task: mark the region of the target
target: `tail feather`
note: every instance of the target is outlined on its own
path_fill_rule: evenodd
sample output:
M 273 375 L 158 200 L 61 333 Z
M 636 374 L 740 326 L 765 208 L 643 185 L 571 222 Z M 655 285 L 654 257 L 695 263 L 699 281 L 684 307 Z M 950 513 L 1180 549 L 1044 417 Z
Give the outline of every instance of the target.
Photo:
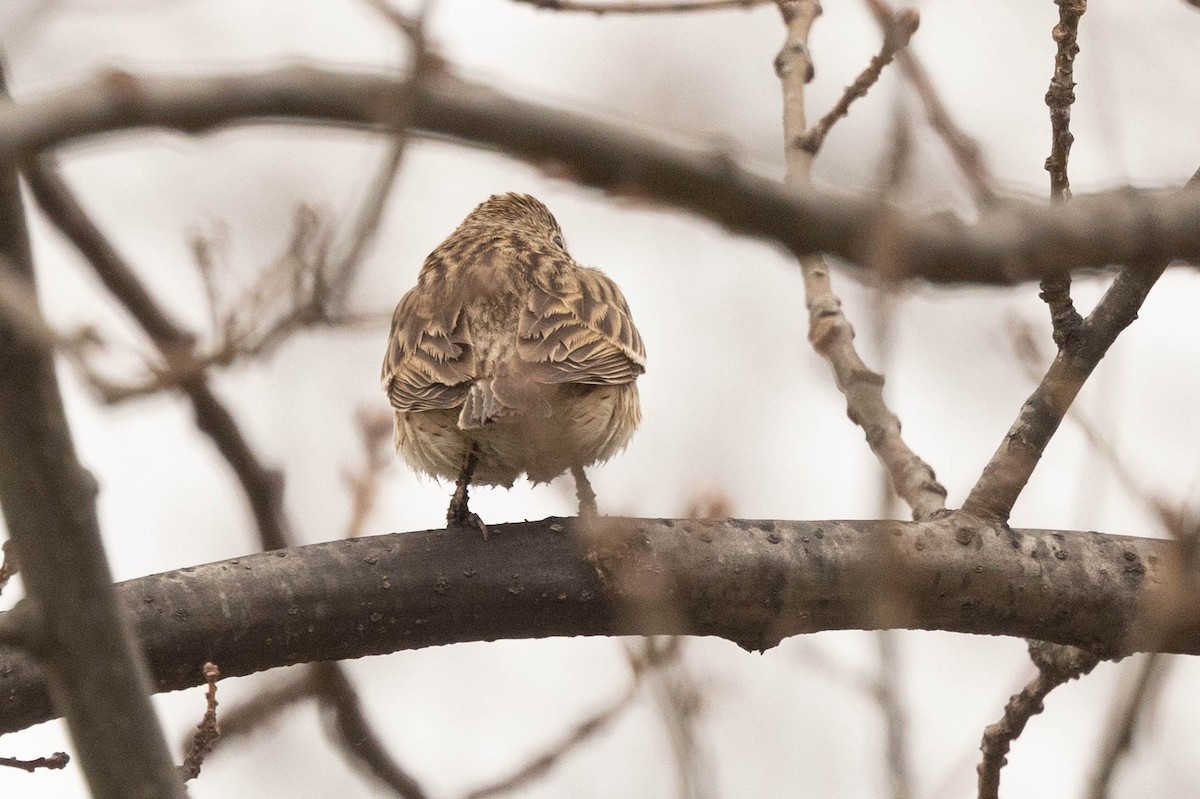
M 510 416 L 525 416 L 543 418 L 551 416 L 550 405 L 545 396 L 543 387 L 532 381 L 509 376 L 479 378 L 472 382 L 458 420 L 458 427 L 463 430 L 477 429 L 497 419 Z

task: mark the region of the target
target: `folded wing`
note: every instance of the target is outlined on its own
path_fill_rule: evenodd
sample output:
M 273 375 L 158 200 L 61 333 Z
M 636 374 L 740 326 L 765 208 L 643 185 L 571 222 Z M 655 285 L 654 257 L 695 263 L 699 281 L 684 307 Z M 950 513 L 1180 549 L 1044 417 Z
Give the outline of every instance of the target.
M 645 369 L 645 351 L 640 335 L 635 327 L 626 301 L 615 283 L 598 270 L 563 264 L 562 268 L 536 271 L 518 323 L 518 355 L 528 365 L 531 377 L 543 383 L 574 383 L 598 385 L 613 385 L 633 382 Z
M 474 376 L 472 344 L 465 322 L 461 299 L 443 285 L 440 290 L 427 284 L 419 284 L 402 298 L 393 316 L 390 338 L 382 369 L 383 386 L 393 407 L 404 412 L 451 408 L 463 404 Z

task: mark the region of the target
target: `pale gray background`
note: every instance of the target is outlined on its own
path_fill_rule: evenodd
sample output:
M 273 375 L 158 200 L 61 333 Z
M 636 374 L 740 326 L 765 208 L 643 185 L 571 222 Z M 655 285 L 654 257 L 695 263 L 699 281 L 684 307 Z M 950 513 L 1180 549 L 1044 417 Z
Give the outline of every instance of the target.
M 480 199 L 499 191 L 533 191 L 555 211 L 577 259 L 603 268 L 623 286 L 647 345 L 650 369 L 640 382 L 646 420 L 627 451 L 593 476 L 602 511 L 653 516 L 677 516 L 698 494 L 726 493 L 740 517 L 845 518 L 877 515 L 877 467 L 822 362 L 808 347 L 799 269 L 788 255 L 672 211 L 612 201 L 493 154 L 419 141 L 412 146 L 358 293 L 360 308 L 387 311 L 414 280 L 422 258 Z M 769 174 L 782 174 L 778 85 L 770 65 L 783 35 L 776 10 L 630 18 L 546 13 L 502 0 L 443 0 L 431 18 L 431 37 L 468 75 L 515 93 L 644 127 L 701 146 L 726 146 Z M 195 139 L 154 133 L 92 143 L 71 151 L 66 169 L 89 208 L 172 310 L 198 328 L 206 315 L 186 244 L 190 227 L 223 231 L 232 270 L 245 282 L 282 248 L 298 201 L 350 220 L 382 153 L 381 141 L 335 131 L 260 128 Z M 617 642 L 579 639 L 448 647 L 352 662 L 368 712 L 395 753 L 438 796 L 451 796 L 503 773 L 622 689 L 626 676 Z M 397 37 L 361 3 L 269 0 L 9 2 L 0 12 L 0 31 L 15 96 L 25 99 L 83 79 L 103 65 L 177 71 L 254 69 L 292 59 L 317 59 L 359 67 L 401 63 Z M 722 796 L 875 797 L 884 789 L 880 721 L 871 702 L 805 660 L 814 645 L 858 668 L 873 668 L 874 646 L 865 634 L 842 632 L 791 641 L 759 657 L 721 641 L 690 641 L 686 660 L 707 689 L 701 736 Z M 98 478 L 106 542 L 118 579 L 244 554 L 256 546 L 240 491 L 179 400 L 162 398 L 111 409 L 97 406 L 65 367 L 62 374 L 80 455 Z M 1071 178 L 1077 192 L 1118 185 L 1178 186 L 1200 163 L 1200 13 L 1178 1 L 1092 3 L 1082 24 Z M 1000 291 L 912 288 L 896 306 L 887 391 L 913 448 L 930 462 L 959 503 L 1032 386 L 1011 352 L 1010 321 L 1031 320 L 1049 343 L 1047 315 L 1032 286 Z M 288 508 L 305 543 L 340 536 L 349 506 L 338 475 L 360 458 L 353 410 L 383 401 L 377 379 L 385 329 L 302 335 L 268 361 L 222 374 L 217 384 L 268 461 L 286 466 Z M 1050 125 L 1042 99 L 1051 73 L 1056 9 L 1049 0 L 985 3 L 921 2 L 922 28 L 913 42 L 951 110 L 983 147 L 1004 190 L 1044 197 Z M 1196 494 L 1200 347 L 1193 318 L 1200 278 L 1178 269 L 1164 278 L 1081 397 L 1149 487 L 1176 501 Z M 918 797 L 971 795 L 980 732 L 1032 670 L 1021 641 L 911 632 L 901 638 Z M 308 705 L 208 763 L 191 796 L 367 797 L 379 792 L 352 774 L 320 736 Z M 958 173 L 891 70 L 831 136 L 815 170 L 819 183 L 848 192 L 877 186 L 895 112 L 911 114 L 917 146 L 911 201 L 919 208 L 968 210 Z M 1120 669 L 1107 663 L 1084 681 L 1058 690 L 1016 745 L 1002 783 L 1007 796 L 1076 795 L 1090 769 Z M 1013 524 L 1161 535 L 1067 422 L 1014 513 Z M 650 704 L 645 703 L 523 795 L 658 797 L 673 791 L 669 749 Z M 1196 662 L 1182 660 L 1119 782 L 1122 796 L 1189 795 L 1200 789 Z M 46 314 L 65 329 L 87 319 L 139 342 L 70 248 L 37 219 L 34 230 Z M 858 3 L 830 2 L 811 39 L 817 65 L 809 109 L 822 114 L 878 47 L 878 30 Z M 439 526 L 449 488 L 391 469 L 368 533 Z M 570 482 L 476 493 L 474 506 L 489 523 L 573 512 Z M 79 771 L 0 774 L 3 796 L 83 796 Z M 870 293 L 838 271 L 834 282 L 873 365 Z M 199 719 L 204 702 L 198 690 L 156 698 L 173 741 Z M 0 740 L 3 755 L 34 757 L 66 745 L 60 723 Z M 273 678 L 262 675 L 220 684 L 227 707 Z M 1086 309 L 1104 281 L 1084 278 L 1075 295 Z

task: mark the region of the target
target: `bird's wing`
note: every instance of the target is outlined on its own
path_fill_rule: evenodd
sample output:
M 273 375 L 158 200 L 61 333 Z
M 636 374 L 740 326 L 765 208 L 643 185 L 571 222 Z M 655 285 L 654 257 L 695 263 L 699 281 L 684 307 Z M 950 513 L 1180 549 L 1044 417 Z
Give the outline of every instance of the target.
M 393 407 L 399 411 L 421 411 L 454 407 L 463 404 L 474 376 L 472 345 L 465 321 L 460 294 L 443 282 L 427 284 L 420 283 L 402 298 L 394 313 L 382 371 L 383 386 Z
M 600 271 L 563 262 L 555 269 L 535 271 L 518 324 L 518 356 L 528 365 L 532 377 L 540 382 L 608 385 L 629 383 L 645 370 L 645 352 L 641 337 L 634 325 L 626 300 L 616 285 Z

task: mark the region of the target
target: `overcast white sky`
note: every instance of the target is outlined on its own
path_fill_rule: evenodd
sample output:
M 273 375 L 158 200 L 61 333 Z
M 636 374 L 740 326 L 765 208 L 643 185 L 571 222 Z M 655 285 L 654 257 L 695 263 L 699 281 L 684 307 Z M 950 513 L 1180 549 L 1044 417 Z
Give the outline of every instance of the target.
M 876 516 L 877 468 L 821 360 L 809 350 L 799 269 L 786 254 L 669 210 L 617 202 L 496 156 L 444 144 L 413 144 L 357 296 L 361 309 L 387 312 L 415 278 L 422 259 L 479 200 L 499 191 L 532 191 L 556 213 L 577 260 L 604 268 L 625 290 L 650 355 L 641 386 L 645 422 L 626 452 L 593 474 L 602 512 L 674 517 L 705 491 L 729 495 L 737 516 L 756 518 L 852 518 Z M 435 5 L 430 37 L 467 75 L 513 92 L 733 151 L 764 170 L 782 174 L 778 86 L 770 64 L 783 38 L 775 10 L 632 18 L 553 14 L 504 0 L 445 0 Z M 91 211 L 173 311 L 199 330 L 207 317 L 186 241 L 190 229 L 221 231 L 231 271 L 246 282 L 282 249 L 297 202 L 312 203 L 337 219 L 351 218 L 382 152 L 380 141 L 340 132 L 261 128 L 195 139 L 150 133 L 91 143 L 70 152 L 66 170 Z M 621 689 L 625 676 L 616 642 L 582 639 L 458 646 L 354 662 L 367 707 L 398 757 L 440 798 L 495 777 Z M 401 63 L 394 33 L 354 0 L 27 0 L 0 9 L 0 35 L 18 100 L 74 83 L 103 65 L 187 72 L 256 68 L 298 58 L 376 67 Z M 857 668 L 873 668 L 873 643 L 865 634 L 840 633 L 793 641 L 758 657 L 719 640 L 690 642 L 687 662 L 709 691 L 701 734 L 720 796 L 871 797 L 883 790 L 880 722 L 871 703 L 805 660 L 805 647 L 818 646 Z M 99 407 L 62 371 L 80 456 L 99 478 L 106 542 L 119 579 L 245 554 L 256 546 L 241 494 L 178 400 L 163 398 L 113 409 Z M 1176 186 L 1200 166 L 1200 12 L 1177 0 L 1093 4 L 1082 22 L 1071 165 L 1076 192 L 1119 185 Z M 1033 322 L 1049 345 L 1048 320 L 1034 286 L 1002 291 L 912 289 L 895 305 L 887 390 L 909 440 L 960 503 L 1032 386 L 1011 350 L 1012 320 Z M 359 457 L 353 412 L 362 405 L 383 406 L 377 375 L 386 329 L 304 335 L 264 363 L 227 372 L 217 383 L 266 459 L 286 468 L 288 508 L 305 543 L 338 537 L 349 510 L 339 475 Z M 1049 0 L 985 3 L 921 2 L 922 26 L 913 43 L 957 120 L 982 143 L 989 165 L 1006 191 L 1045 195 L 1049 125 L 1043 98 L 1051 72 L 1056 6 Z M 1193 324 L 1200 277 L 1178 269 L 1163 280 L 1082 395 L 1146 485 L 1172 499 L 1196 498 L 1200 344 Z M 918 797 L 969 795 L 980 733 L 1031 670 L 1020 641 L 908 632 L 901 637 Z M 830 135 L 815 175 L 830 188 L 855 192 L 876 186 L 897 111 L 913 118 L 917 153 L 910 201 L 919 208 L 964 210 L 965 193 L 948 157 L 891 73 Z M 305 709 L 211 761 L 192 796 L 376 796 L 319 737 L 314 711 Z M 1090 766 L 1120 669 L 1105 664 L 1086 680 L 1057 691 L 1017 744 L 1003 779 L 1008 796 L 1077 795 Z M 1067 423 L 1016 509 L 1013 525 L 1160 535 Z M 661 725 L 647 703 L 522 796 L 670 796 L 673 777 Z M 1190 795 L 1198 791 L 1196 663 L 1183 660 L 1120 782 L 1120 796 Z M 817 68 L 809 109 L 822 114 L 878 47 L 878 31 L 858 3 L 829 2 L 811 40 Z M 89 319 L 138 342 L 73 253 L 38 220 L 34 227 L 46 314 L 63 327 Z M 375 534 L 439 526 L 450 488 L 414 477 L 397 464 L 367 530 Z M 472 506 L 490 523 L 574 512 L 570 480 L 548 487 L 477 491 Z M 0 796 L 83 796 L 75 767 L 52 773 L 0 772 Z M 870 363 L 877 364 L 870 292 L 837 271 L 835 284 Z M 55 722 L 0 742 L 2 755 L 34 757 L 65 746 Z M 204 702 L 197 690 L 158 698 L 174 741 L 199 718 Z M 274 679 L 265 675 L 221 683 L 222 700 L 231 704 Z M 1084 279 L 1076 300 L 1090 308 L 1104 281 Z

